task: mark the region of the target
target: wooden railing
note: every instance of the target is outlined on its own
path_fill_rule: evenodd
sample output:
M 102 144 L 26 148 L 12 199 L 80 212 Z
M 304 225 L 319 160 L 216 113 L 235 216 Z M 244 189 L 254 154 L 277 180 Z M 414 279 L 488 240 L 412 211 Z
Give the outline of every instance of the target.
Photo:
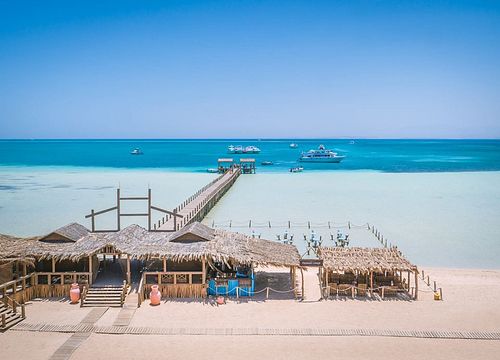
M 148 297 L 148 293 L 152 285 L 158 285 L 162 296 L 173 298 L 182 298 L 189 297 L 191 298 L 206 297 L 206 284 L 203 283 L 203 271 L 190 271 L 176 272 L 172 271 L 162 272 L 154 272 L 148 271 L 143 273 L 141 281 L 142 285 L 140 288 L 142 299 L 143 300 Z M 152 277 L 155 281 L 150 281 Z
M 89 283 L 87 282 L 85 282 L 82 287 L 82 289 L 80 299 L 80 307 L 83 307 L 84 301 L 87 295 L 88 290 L 89 286 Z
M 121 303 L 122 308 L 126 297 L 128 288 L 127 281 L 125 280 L 124 279 L 122 287 L 121 302 Z
M 145 298 L 144 289 L 144 276 L 141 276 L 137 292 L 138 292 L 138 307 L 140 307 Z

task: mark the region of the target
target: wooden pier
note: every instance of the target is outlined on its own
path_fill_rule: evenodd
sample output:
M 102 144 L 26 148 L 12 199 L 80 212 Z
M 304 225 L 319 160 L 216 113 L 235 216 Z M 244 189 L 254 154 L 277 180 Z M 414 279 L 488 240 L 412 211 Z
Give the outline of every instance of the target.
M 233 184 L 241 173 L 241 168 L 233 166 L 224 173 L 186 199 L 186 200 L 173 210 L 173 214 L 167 214 L 153 225 L 153 231 L 176 231 L 193 222 L 202 220 L 215 205 L 218 201 Z

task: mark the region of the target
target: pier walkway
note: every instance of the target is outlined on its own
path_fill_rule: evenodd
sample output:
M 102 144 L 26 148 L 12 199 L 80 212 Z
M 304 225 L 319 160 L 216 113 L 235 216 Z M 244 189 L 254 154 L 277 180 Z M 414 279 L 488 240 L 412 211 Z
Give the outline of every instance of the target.
M 183 227 L 193 222 L 202 220 L 215 205 L 218 201 L 234 183 L 241 173 L 241 169 L 234 166 L 189 197 L 181 204 L 172 211 L 176 215 L 170 214 L 166 215 L 153 225 L 154 230 L 167 231 L 179 230 Z

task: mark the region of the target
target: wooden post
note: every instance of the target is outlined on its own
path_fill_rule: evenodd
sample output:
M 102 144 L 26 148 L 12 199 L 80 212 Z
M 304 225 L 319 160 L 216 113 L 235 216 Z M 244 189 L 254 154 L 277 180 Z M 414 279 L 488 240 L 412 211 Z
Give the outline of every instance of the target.
M 2 323 L 2 327 L 5 328 L 6 326 L 6 316 L 7 315 L 3 314 L 1 316 Z
M 266 299 L 269 299 L 269 285 L 266 289 Z
M 117 226 L 117 230 L 120 230 L 121 228 L 120 217 L 121 219 L 120 204 L 120 188 L 118 188 L 117 191 Z
M 21 306 L 21 316 L 24 320 L 26 318 L 25 311 L 25 306 L 23 303 Z
M 167 270 L 166 259 L 164 256 L 163 261 L 163 272 L 166 272 Z
M 205 261 L 206 263 L 205 257 L 202 257 L 202 284 L 205 284 L 206 282 L 206 265 Z
M 127 280 L 127 284 L 131 284 L 131 279 L 130 262 L 130 255 L 127 255 L 127 275 L 126 273 Z
M 443 299 L 442 292 L 442 288 L 439 288 L 440 298 L 441 302 Z
M 370 271 L 370 293 L 372 297 L 373 295 L 373 271 Z
M 415 290 L 414 299 L 417 300 L 418 298 L 418 270 L 416 269 L 414 270 L 415 278 Z
M 94 232 L 95 232 L 95 216 L 94 214 L 95 212 L 93 208 L 91 211 L 91 231 Z
M 54 257 L 52 257 L 52 273 L 55 273 L 56 272 L 56 268 L 55 261 Z
M 174 231 L 177 230 L 177 219 L 176 212 L 177 214 L 177 209 L 174 209 L 173 212 L 174 213 L 173 218 Z
M 92 259 L 92 255 L 90 255 L 89 258 L 89 270 L 88 268 L 89 274 L 89 284 L 90 286 L 93 282 L 93 272 Z

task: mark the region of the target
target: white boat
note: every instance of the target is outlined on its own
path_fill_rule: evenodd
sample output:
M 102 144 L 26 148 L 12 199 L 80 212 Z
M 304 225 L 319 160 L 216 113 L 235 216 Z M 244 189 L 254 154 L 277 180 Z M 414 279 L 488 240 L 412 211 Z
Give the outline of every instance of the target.
M 138 148 L 136 148 L 130 152 L 130 154 L 135 155 L 141 155 L 144 153 Z
M 303 167 L 291 167 L 289 171 L 293 173 L 298 173 L 303 171 Z
M 228 153 L 231 154 L 257 154 L 261 152 L 261 151 L 258 147 L 252 146 L 248 146 L 244 147 L 240 145 L 235 146 L 231 145 L 228 148 Z
M 270 166 L 274 164 L 272 161 L 263 161 L 262 160 L 261 165 L 266 166 Z
M 220 171 L 216 168 L 208 168 L 207 171 L 209 173 L 217 173 Z
M 261 152 L 260 148 L 259 148 L 255 146 L 247 146 L 246 148 L 245 146 L 243 153 L 248 154 L 257 154 Z
M 345 157 L 325 148 L 323 145 L 320 145 L 318 149 L 316 150 L 313 149 L 302 153 L 299 159 L 300 162 L 305 162 L 326 163 L 338 163 L 344 159 Z
M 298 144 L 294 143 L 292 143 L 288 146 L 291 148 L 298 148 Z
M 235 146 L 231 145 L 228 148 L 228 153 L 233 154 L 242 154 L 244 149 L 243 146 L 239 145 Z

